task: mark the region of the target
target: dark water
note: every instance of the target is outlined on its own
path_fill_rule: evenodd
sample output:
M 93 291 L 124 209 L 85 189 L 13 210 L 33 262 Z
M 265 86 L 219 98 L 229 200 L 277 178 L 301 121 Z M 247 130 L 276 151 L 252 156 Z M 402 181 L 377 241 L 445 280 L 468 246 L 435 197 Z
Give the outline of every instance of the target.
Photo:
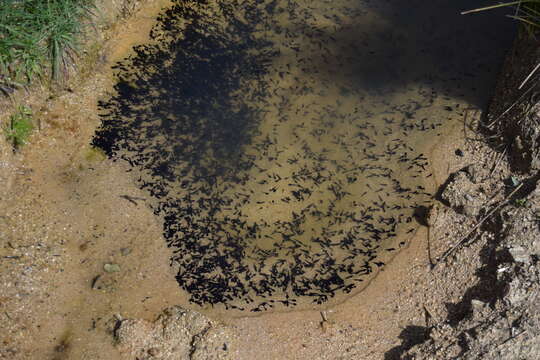
M 311 1 L 261 0 L 257 1 L 180 1 L 160 17 L 152 33 L 153 43 L 135 48 L 133 56 L 118 64 L 117 94 L 99 103 L 104 123 L 92 141 L 113 158 L 130 162 L 142 188 L 152 194 L 154 212 L 164 218 L 164 234 L 174 253 L 170 263 L 177 271 L 177 281 L 193 303 L 254 312 L 328 304 L 360 289 L 405 243 L 417 226 L 412 217 L 414 209 L 431 204 L 431 195 L 426 190 L 426 180 L 430 175 L 426 146 L 444 134 L 445 123 L 461 120 L 466 108 L 484 106 L 493 87 L 495 75 L 513 35 L 513 24 L 498 13 L 464 17 L 459 11 L 483 4 L 475 1 L 371 1 L 363 0 Z

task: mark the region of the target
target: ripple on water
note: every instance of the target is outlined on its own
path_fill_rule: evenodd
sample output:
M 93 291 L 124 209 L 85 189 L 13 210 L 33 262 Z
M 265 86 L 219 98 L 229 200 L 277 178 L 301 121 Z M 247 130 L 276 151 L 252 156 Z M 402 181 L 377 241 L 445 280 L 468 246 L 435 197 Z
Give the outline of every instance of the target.
M 312 307 L 361 289 L 406 241 L 417 225 L 412 220 L 413 209 L 429 204 L 431 196 L 424 186 L 430 174 L 425 149 L 437 139 L 446 123 L 460 119 L 468 106 L 482 106 L 490 85 L 489 72 L 496 67 L 509 40 L 495 38 L 484 28 L 485 22 L 454 16 L 460 4 L 388 1 L 383 4 L 357 0 L 319 1 L 260 0 L 256 1 L 180 1 L 160 16 L 152 34 L 153 43 L 137 47 L 131 57 L 118 64 L 117 94 L 99 103 L 104 121 L 93 142 L 113 157 L 129 161 L 139 178 L 139 184 L 154 197 L 153 210 L 164 218 L 164 234 L 173 252 L 172 261 L 179 285 L 188 292 L 193 303 L 257 312 L 293 306 Z

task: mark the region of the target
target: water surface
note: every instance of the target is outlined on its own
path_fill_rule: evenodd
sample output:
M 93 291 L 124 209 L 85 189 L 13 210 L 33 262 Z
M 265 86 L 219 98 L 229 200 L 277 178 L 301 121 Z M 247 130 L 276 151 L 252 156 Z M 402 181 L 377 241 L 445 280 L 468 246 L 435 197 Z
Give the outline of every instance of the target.
M 177 270 L 177 280 L 194 304 L 253 312 L 325 305 L 359 291 L 396 252 L 405 245 L 417 226 L 412 216 L 415 209 L 431 204 L 431 195 L 427 190 L 430 174 L 426 148 L 444 133 L 445 124 L 462 119 L 466 109 L 484 107 L 493 86 L 495 74 L 511 36 L 512 24 L 498 14 L 462 17 L 458 11 L 480 4 L 468 1 L 432 1 L 304 0 L 208 1 L 180 1 L 160 17 L 152 33 L 153 43 L 135 48 L 134 55 L 117 65 L 118 79 L 116 94 L 99 104 L 104 121 L 93 142 L 114 158 L 129 161 L 141 187 L 152 195 L 154 212 L 164 218 L 164 234 L 173 252 L 171 263 Z

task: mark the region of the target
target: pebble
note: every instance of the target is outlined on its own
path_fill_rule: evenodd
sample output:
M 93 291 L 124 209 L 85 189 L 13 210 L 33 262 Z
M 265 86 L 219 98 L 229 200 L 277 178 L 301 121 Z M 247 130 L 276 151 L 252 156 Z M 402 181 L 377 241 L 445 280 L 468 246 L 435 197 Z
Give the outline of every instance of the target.
M 529 263 L 530 261 L 530 257 L 529 255 L 523 247 L 519 246 L 515 246 L 508 249 L 514 260 L 515 261 L 519 263 Z
M 108 273 L 118 272 L 121 270 L 119 265 L 117 264 L 106 263 L 103 268 L 104 268 L 104 272 L 105 271 Z

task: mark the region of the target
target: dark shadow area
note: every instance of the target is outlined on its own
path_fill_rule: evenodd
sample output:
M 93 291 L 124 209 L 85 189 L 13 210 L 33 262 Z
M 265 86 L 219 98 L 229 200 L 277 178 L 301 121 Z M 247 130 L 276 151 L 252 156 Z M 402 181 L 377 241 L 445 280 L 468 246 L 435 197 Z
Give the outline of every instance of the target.
M 415 208 L 413 215 L 416 221 L 421 225 L 425 226 L 429 226 L 428 220 L 430 209 L 429 207 L 423 206 L 419 206 Z
M 533 110 L 538 102 L 538 90 L 539 76 L 537 71 L 525 84 L 521 84 L 531 73 L 538 61 L 537 51 L 539 44 L 539 36 L 533 36 L 527 31 L 520 31 L 507 57 L 502 70 L 505 75 L 500 77 L 495 90 L 495 95 L 489 105 L 489 116 L 483 119 L 480 128 L 486 137 L 490 139 L 490 145 L 496 150 L 508 156 L 510 165 L 513 171 L 520 173 L 524 173 L 531 170 L 537 170 L 538 166 L 536 162 L 538 158 L 538 134 L 530 129 L 538 128 L 538 117 Z
M 414 346 L 426 342 L 430 337 L 431 329 L 427 327 L 419 326 L 408 326 L 400 333 L 399 338 L 403 342 L 398 346 L 393 348 L 385 353 L 384 360 L 398 360 L 402 358 L 402 354 Z
M 461 301 L 455 304 L 450 303 L 446 304 L 448 313 L 447 320 L 453 327 L 472 314 L 471 300 L 476 299 L 488 304 L 493 307 L 498 299 L 502 299 L 506 293 L 508 288 L 508 280 L 497 276 L 497 271 L 500 264 L 513 262 L 512 256 L 506 249 L 497 251 L 498 245 L 501 241 L 500 236 L 484 246 L 479 255 L 483 265 L 475 272 L 479 282 L 465 291 Z M 537 175 L 523 181 L 523 185 L 521 189 L 513 195 L 509 202 L 516 201 L 516 200 L 526 198 L 530 192 L 534 190 L 539 179 L 540 175 Z M 486 222 L 481 228 L 482 231 L 488 231 L 495 234 L 502 234 L 501 224 L 496 220 L 491 220 Z M 508 186 L 506 191 L 509 195 L 515 188 L 515 186 Z
M 498 242 L 487 243 L 480 253 L 481 260 L 484 265 L 475 272 L 478 279 L 477 284 L 467 289 L 460 302 L 454 304 L 450 303 L 446 304 L 448 313 L 447 320 L 450 325 L 455 326 L 461 321 L 472 314 L 472 310 L 471 301 L 474 299 L 479 300 L 493 307 L 496 301 L 503 298 L 507 290 L 507 281 L 497 279 L 497 271 L 499 264 L 512 261 L 511 255 L 506 251 L 495 251 Z
M 414 82 L 428 85 L 440 96 L 465 100 L 481 108 L 486 106 L 491 95 L 500 67 L 516 33 L 516 23 L 503 15 L 510 13 L 511 8 L 488 11 L 471 15 L 460 15 L 461 11 L 488 5 L 490 1 L 458 1 L 438 0 L 427 2 L 419 0 L 408 1 L 390 0 L 385 2 L 375 1 L 357 1 L 356 6 L 351 8 L 352 23 L 342 23 L 338 16 L 324 15 L 334 21 L 334 26 L 321 29 L 307 24 L 301 19 L 292 19 L 287 31 L 308 41 L 335 49 L 333 58 L 323 51 L 315 55 L 319 62 L 314 73 L 323 74 L 346 86 L 358 87 L 370 92 L 381 94 L 407 87 Z M 374 16 L 380 17 L 379 21 L 371 21 Z
M 132 157 L 129 162 L 150 165 L 166 178 L 172 178 L 169 162 L 187 161 L 203 177 L 225 171 L 223 161 L 241 168 L 249 164 L 235 164 L 243 146 L 249 143 L 251 134 L 257 129 L 257 110 L 246 106 L 245 96 L 256 98 L 264 94 L 264 89 L 250 89 L 248 94 L 234 93 L 243 86 L 246 78 L 255 78 L 264 73 L 266 66 L 278 52 L 272 43 L 252 37 L 258 22 L 265 23 L 273 13 L 285 11 L 276 0 L 264 8 L 253 5 L 249 10 L 250 18 L 246 24 L 235 19 L 233 6 L 222 5 L 223 12 L 230 15 L 231 24 L 219 33 L 206 32 L 197 25 L 199 14 L 177 5 L 160 18 L 164 33 L 154 32 L 159 45 L 138 47 L 132 61 L 117 65 L 122 71 L 115 89 L 118 93 L 109 102 L 100 104 L 105 120 L 93 143 L 113 155 L 121 146 L 139 154 L 148 148 L 132 147 L 136 140 L 150 141 L 158 136 L 174 136 L 163 141 L 170 149 L 162 154 L 163 162 L 148 164 L 149 154 Z M 357 2 L 382 18 L 379 25 L 370 23 L 368 28 L 362 24 L 337 25 L 336 32 L 328 33 L 303 26 L 303 18 L 292 21 L 291 33 L 298 35 L 311 31 L 309 38 L 316 36 L 319 42 L 327 41 L 343 51 L 337 57 L 346 63 L 330 60 L 329 67 L 322 64 L 314 68 L 334 74 L 348 74 L 347 79 L 357 86 L 372 90 L 406 86 L 411 82 L 428 82 L 441 96 L 462 97 L 473 103 L 484 105 L 494 82 L 495 74 L 514 35 L 515 24 L 502 16 L 506 10 L 494 11 L 468 16 L 459 15 L 459 11 L 483 5 L 483 1 L 404 1 L 392 0 L 383 3 Z M 210 164 L 202 163 L 209 153 L 219 161 Z M 178 25 L 181 19 L 191 23 L 185 30 Z M 126 127 L 120 117 L 132 119 Z M 176 138 L 180 134 L 189 134 L 189 138 Z
M 513 192 L 516 186 L 522 186 L 517 192 L 515 192 L 510 200 L 513 201 L 526 198 L 532 192 L 537 189 L 537 183 L 540 179 L 540 173 L 521 180 L 520 184 L 514 184 L 512 178 L 505 179 L 505 184 L 507 185 L 506 194 L 509 195 Z

